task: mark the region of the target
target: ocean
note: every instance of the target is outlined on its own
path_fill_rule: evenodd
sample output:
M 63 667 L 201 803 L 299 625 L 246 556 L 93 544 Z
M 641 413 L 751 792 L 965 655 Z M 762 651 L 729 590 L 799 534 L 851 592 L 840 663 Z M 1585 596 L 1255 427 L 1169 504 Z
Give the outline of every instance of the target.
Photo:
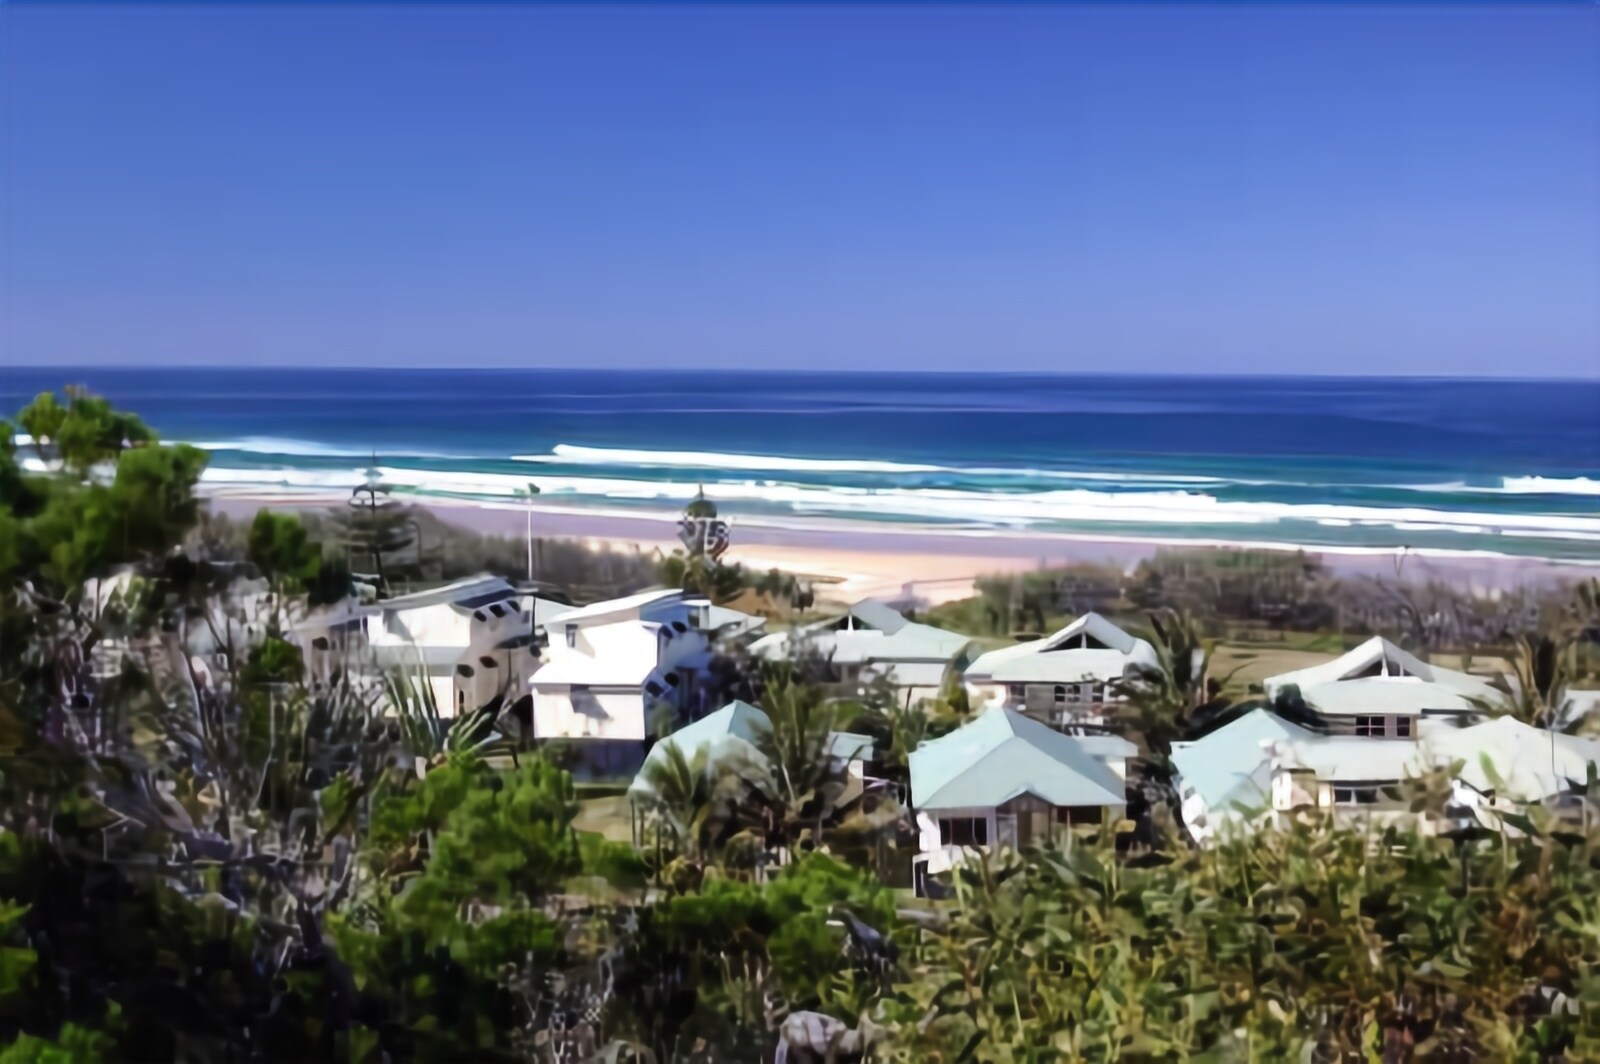
M 0 370 L 0 407 L 11 412 L 40 390 L 77 382 L 140 414 L 166 438 L 196 443 L 212 451 L 207 486 L 264 493 L 349 489 L 372 464 L 399 493 L 434 499 L 506 502 L 531 479 L 551 504 L 619 510 L 678 510 L 701 484 L 735 525 L 829 518 L 1104 536 L 1286 543 L 1328 548 L 1399 547 L 1582 559 L 1600 559 L 1600 382 L 1415 379 L 1277 378 L 684 371 L 34 368 Z

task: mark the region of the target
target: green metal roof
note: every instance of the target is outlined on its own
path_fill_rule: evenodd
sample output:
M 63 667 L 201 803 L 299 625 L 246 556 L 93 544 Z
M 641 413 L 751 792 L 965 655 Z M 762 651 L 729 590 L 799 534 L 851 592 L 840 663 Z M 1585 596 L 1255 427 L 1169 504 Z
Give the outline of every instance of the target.
M 844 732 L 834 732 L 829 735 L 828 752 L 832 758 L 842 761 L 852 761 L 856 760 L 871 761 L 875 752 L 875 740 L 870 736 L 858 733 Z
M 1194 741 L 1174 743 L 1171 758 L 1178 774 L 1181 789 L 1192 789 L 1212 811 L 1238 806 L 1250 808 L 1265 806 L 1270 796 L 1270 763 L 1262 743 L 1315 738 L 1315 733 L 1283 719 L 1264 709 L 1256 709 Z
M 765 759 L 757 747 L 758 737 L 771 727 L 762 709 L 737 699 L 709 715 L 684 727 L 653 746 L 629 788 L 629 795 L 648 795 L 652 791 L 646 780 L 646 771 L 651 764 L 662 763 L 667 756 L 666 747 L 675 746 L 687 760 L 693 761 L 702 750 L 706 751 L 708 767 L 743 762 L 756 766 L 765 765 Z
M 672 745 L 682 752 L 686 760 L 692 761 L 702 750 L 706 751 L 708 770 L 719 766 L 744 767 L 753 772 L 765 771 L 769 762 L 759 747 L 761 737 L 770 731 L 770 721 L 763 709 L 736 699 L 713 713 L 680 729 L 653 746 L 627 792 L 633 796 L 648 795 L 651 789 L 646 781 L 646 769 L 653 763 L 660 763 L 667 755 L 665 748 Z M 829 735 L 827 750 L 838 761 L 871 760 L 875 743 L 870 736 L 846 732 L 834 732 Z
M 949 735 L 924 744 L 910 755 L 912 805 L 919 810 L 997 807 L 1022 794 L 1031 794 L 1054 806 L 1124 806 L 1126 786 L 1116 772 L 1096 758 L 1075 739 L 1012 710 L 997 706 Z

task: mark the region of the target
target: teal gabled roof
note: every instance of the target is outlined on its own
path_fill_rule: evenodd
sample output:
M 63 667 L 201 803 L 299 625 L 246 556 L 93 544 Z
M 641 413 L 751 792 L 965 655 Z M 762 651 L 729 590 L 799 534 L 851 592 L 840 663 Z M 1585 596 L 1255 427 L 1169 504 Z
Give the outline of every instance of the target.
M 655 744 L 629 788 L 629 795 L 646 795 L 652 792 L 646 780 L 646 771 L 651 764 L 662 762 L 667 755 L 665 747 L 675 746 L 689 762 L 705 750 L 709 766 L 740 762 L 755 766 L 765 766 L 765 759 L 757 747 L 758 737 L 771 728 L 769 721 L 763 710 L 746 702 L 735 700 L 705 717 L 690 724 Z
M 924 744 L 910 755 L 911 804 L 919 810 L 996 807 L 1027 793 L 1058 807 L 1125 805 L 1125 786 L 1120 776 L 1073 738 L 1012 710 L 996 706 L 949 735 Z
M 770 721 L 763 709 L 736 699 L 715 712 L 676 731 L 653 746 L 627 792 L 634 796 L 648 795 L 652 791 L 646 780 L 646 770 L 653 763 L 659 763 L 667 756 L 666 747 L 672 746 L 681 751 L 686 760 L 693 761 L 702 751 L 706 751 L 707 767 L 714 772 L 723 767 L 742 767 L 753 773 L 766 772 L 769 762 L 759 747 L 760 739 L 771 730 Z M 870 736 L 846 732 L 834 732 L 829 735 L 827 752 L 840 762 L 872 759 L 874 743 Z
M 1270 776 L 1269 755 L 1263 744 L 1269 742 L 1290 742 L 1316 738 L 1316 733 L 1281 718 L 1266 709 L 1256 709 L 1194 741 L 1174 743 L 1171 758 L 1178 775 L 1181 789 L 1195 791 L 1209 809 L 1218 810 L 1237 807 L 1252 808 L 1265 806 L 1269 800 Z

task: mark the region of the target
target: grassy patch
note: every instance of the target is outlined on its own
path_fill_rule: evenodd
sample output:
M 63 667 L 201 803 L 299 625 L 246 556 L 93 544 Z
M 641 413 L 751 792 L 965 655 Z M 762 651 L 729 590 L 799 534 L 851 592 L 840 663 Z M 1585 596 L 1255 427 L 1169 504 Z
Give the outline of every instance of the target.
M 578 812 L 572 824 L 575 830 L 597 834 L 611 841 L 631 842 L 631 825 L 629 805 L 624 794 L 615 793 L 598 797 L 580 798 Z

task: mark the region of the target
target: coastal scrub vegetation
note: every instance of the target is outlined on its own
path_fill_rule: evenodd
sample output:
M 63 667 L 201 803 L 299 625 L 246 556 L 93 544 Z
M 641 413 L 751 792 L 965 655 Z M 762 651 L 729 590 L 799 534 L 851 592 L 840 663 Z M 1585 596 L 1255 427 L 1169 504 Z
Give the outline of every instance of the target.
M 1272 549 L 1162 549 L 1125 571 L 1103 565 L 1079 564 L 979 577 L 975 596 L 927 608 L 926 621 L 997 644 L 1045 635 L 1085 612 L 1098 612 L 1149 638 L 1154 617 L 1177 616 L 1212 644 L 1231 648 L 1230 664 L 1279 651 L 1344 652 L 1373 635 L 1383 635 L 1422 658 L 1455 658 L 1465 669 L 1475 659 L 1540 659 L 1530 691 L 1550 691 L 1549 679 L 1559 675 L 1565 685 L 1600 684 L 1600 614 L 1594 577 L 1578 584 L 1555 582 L 1480 595 L 1444 579 L 1384 580 L 1370 574 L 1340 574 L 1312 555 Z M 1530 708 L 1518 712 L 1531 723 L 1540 713 Z
M 845 723 L 884 735 L 900 762 L 921 734 L 950 728 L 967 710 L 955 695 L 917 716 L 893 703 L 833 704 L 794 673 L 773 672 L 753 690 L 775 722 L 763 772 L 731 778 L 702 760 L 667 762 L 656 782 L 671 828 L 642 850 L 576 830 L 580 798 L 571 778 L 538 748 L 500 759 L 485 746 L 413 720 L 415 704 L 350 682 L 312 683 L 273 616 L 234 641 L 231 590 L 242 571 L 263 574 L 283 600 L 308 596 L 328 571 L 312 542 L 275 518 L 249 530 L 234 553 L 217 552 L 194 492 L 205 454 L 160 442 L 136 419 L 80 394 L 36 401 L 18 420 L 41 451 L 27 462 L 0 427 L 0 1024 L 0 1060 L 611 1061 L 1526 1061 L 1600 1060 L 1600 785 L 1591 779 L 1577 820 L 1531 811 L 1504 833 L 1353 830 L 1316 815 L 1194 847 L 1158 813 L 1134 843 L 1125 822 L 1081 826 L 1055 846 L 963 864 L 945 901 L 916 900 L 883 873 L 883 856 L 903 844 L 894 815 L 864 826 L 835 810 L 827 733 Z M 1179 706 L 1192 720 L 1226 697 L 1180 663 L 1204 638 L 1193 615 L 1161 613 L 1162 664 L 1136 681 L 1146 702 L 1127 727 L 1152 730 L 1144 715 Z M 1569 647 L 1527 643 L 1539 713 L 1551 703 Z M 1414 808 L 1443 809 L 1443 780 L 1419 780 L 1408 792 Z

